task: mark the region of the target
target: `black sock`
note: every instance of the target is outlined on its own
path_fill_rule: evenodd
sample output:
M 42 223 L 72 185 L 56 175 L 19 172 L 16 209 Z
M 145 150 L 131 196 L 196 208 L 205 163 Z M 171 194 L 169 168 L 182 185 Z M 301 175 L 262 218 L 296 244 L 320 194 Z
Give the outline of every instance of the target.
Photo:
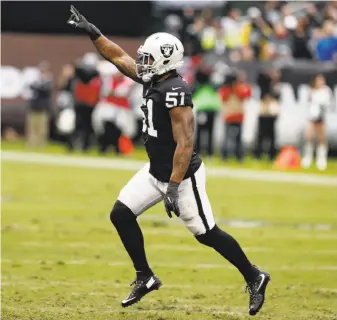
M 111 222 L 113 223 L 121 239 L 124 246 L 133 262 L 137 274 L 137 278 L 143 277 L 147 277 L 153 275 L 153 273 L 148 264 L 145 252 L 144 245 L 144 240 L 142 232 L 139 226 L 135 216 L 129 208 L 119 201 L 117 201 L 110 215 Z
M 196 236 L 196 239 L 201 243 L 208 246 L 213 248 L 236 267 L 241 273 L 247 282 L 252 281 L 256 276 L 257 272 L 256 270 L 249 261 L 245 254 L 236 240 L 230 235 L 215 226 L 212 230 L 209 231 L 205 234 Z

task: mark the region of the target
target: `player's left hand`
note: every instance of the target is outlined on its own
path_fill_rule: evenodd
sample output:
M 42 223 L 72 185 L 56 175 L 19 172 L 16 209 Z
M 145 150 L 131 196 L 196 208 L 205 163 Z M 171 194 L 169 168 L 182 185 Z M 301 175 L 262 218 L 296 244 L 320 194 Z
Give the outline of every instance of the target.
M 72 5 L 71 6 L 70 10 L 71 14 L 70 18 L 69 18 L 67 23 L 70 25 L 87 30 L 89 27 L 89 23 L 85 17 L 78 12 L 76 8 Z
M 171 181 L 170 181 L 168 186 L 167 191 L 164 197 L 164 203 L 166 211 L 169 217 L 172 218 L 172 216 L 171 212 L 174 212 L 178 218 L 180 214 L 178 203 L 178 197 L 179 199 L 178 191 L 179 183 Z

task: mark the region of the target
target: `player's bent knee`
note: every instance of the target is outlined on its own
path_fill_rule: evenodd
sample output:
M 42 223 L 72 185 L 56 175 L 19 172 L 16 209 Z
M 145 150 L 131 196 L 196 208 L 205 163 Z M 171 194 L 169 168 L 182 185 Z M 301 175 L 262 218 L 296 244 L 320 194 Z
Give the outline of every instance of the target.
M 214 241 L 214 240 L 219 229 L 216 224 L 212 229 L 203 234 L 197 235 L 195 237 L 200 243 L 204 245 L 213 247 Z
M 187 229 L 195 236 L 204 235 L 210 227 L 213 228 L 213 225 L 209 226 L 209 224 L 206 225 L 199 216 L 188 217 L 180 216 L 180 217 L 184 224 Z
M 123 223 L 127 223 L 131 220 L 135 220 L 137 218 L 136 217 L 130 209 L 124 204 L 121 201 L 117 200 L 110 214 L 110 218 L 111 222 L 115 225 Z

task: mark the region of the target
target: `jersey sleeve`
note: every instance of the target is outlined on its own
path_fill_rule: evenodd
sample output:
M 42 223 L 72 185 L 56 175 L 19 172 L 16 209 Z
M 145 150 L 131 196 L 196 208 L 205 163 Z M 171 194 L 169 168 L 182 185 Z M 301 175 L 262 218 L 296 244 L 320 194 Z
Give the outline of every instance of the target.
M 166 86 L 164 95 L 164 99 L 165 107 L 169 109 L 175 108 L 176 107 L 180 107 L 189 106 L 193 108 L 192 95 L 191 89 L 190 89 L 189 85 L 182 80 L 180 81 L 173 81 L 168 85 Z

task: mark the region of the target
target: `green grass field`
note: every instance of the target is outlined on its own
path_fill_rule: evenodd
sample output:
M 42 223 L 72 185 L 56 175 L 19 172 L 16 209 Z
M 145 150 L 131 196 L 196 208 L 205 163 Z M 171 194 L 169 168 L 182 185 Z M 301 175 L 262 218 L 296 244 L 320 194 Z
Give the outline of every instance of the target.
M 62 319 L 123 320 L 173 320 L 248 319 L 248 295 L 244 293 L 244 282 L 239 273 L 213 251 L 200 245 L 176 218 L 169 220 L 161 203 L 141 216 L 139 220 L 144 233 L 148 257 L 152 267 L 163 282 L 163 288 L 147 296 L 137 305 L 123 310 L 119 303 L 129 292 L 134 273 L 132 266 L 109 219 L 109 212 L 121 188 L 134 173 L 127 171 L 2 162 L 2 319 L 58 320 Z M 226 179 L 213 177 L 207 179 L 208 192 L 218 224 L 237 238 L 253 262 L 270 272 L 273 280 L 268 288 L 266 304 L 256 319 L 299 320 L 337 319 L 337 191 L 335 186 L 315 186 L 284 183 Z

